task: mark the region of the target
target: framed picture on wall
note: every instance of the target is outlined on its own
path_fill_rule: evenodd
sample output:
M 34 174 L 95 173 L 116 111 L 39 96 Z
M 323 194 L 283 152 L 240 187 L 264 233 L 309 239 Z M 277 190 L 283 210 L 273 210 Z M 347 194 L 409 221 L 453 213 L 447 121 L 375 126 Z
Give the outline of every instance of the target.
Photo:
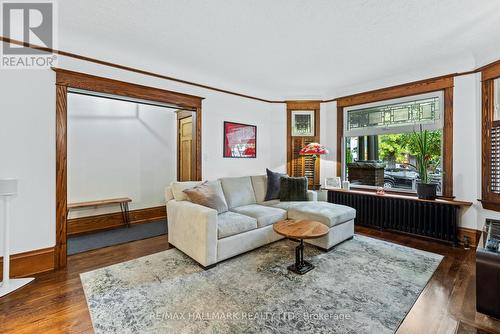
M 257 129 L 255 125 L 244 124 L 224 121 L 224 138 L 223 157 L 228 158 L 256 158 Z
M 296 110 L 291 112 L 291 122 L 292 136 L 314 136 L 315 134 L 314 116 L 315 110 Z

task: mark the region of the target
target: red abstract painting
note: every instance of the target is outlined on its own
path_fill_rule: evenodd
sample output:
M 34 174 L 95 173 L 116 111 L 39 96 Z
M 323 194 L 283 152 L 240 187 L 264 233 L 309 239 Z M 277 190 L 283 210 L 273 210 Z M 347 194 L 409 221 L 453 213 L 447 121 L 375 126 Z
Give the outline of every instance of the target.
M 256 158 L 256 145 L 257 127 L 253 125 L 241 124 L 240 123 L 224 122 L 224 141 L 223 156 L 231 158 Z

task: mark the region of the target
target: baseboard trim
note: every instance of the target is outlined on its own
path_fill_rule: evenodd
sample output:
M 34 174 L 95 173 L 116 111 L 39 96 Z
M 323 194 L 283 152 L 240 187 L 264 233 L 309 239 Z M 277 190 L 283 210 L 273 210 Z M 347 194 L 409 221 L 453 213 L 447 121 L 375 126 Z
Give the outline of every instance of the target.
M 481 235 L 482 232 L 479 230 L 463 227 L 458 227 L 458 240 L 461 245 L 465 244 L 464 243 L 464 238 L 465 236 L 469 237 L 470 246 L 475 248 L 478 245 Z
M 10 260 L 10 276 L 13 278 L 26 277 L 54 270 L 54 247 L 50 247 L 48 248 L 40 249 L 11 255 Z M 0 257 L 0 266 L 3 266 L 3 257 Z M 0 279 L 3 280 L 3 273 L 0 271 Z
M 124 225 L 121 212 L 116 212 L 114 213 L 104 214 L 92 216 L 68 219 L 67 234 L 69 236 L 74 236 L 124 227 Z M 166 218 L 166 206 L 157 206 L 159 207 L 146 208 L 129 211 L 130 220 L 130 224 L 137 224 L 146 223 Z

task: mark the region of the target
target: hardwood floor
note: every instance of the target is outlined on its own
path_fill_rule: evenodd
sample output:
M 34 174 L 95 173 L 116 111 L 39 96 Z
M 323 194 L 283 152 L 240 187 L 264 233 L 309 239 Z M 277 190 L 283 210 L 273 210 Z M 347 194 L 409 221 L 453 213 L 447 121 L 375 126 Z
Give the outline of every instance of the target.
M 168 249 L 167 236 L 153 238 L 70 256 L 67 268 L 56 272 L 39 275 L 34 283 L 15 293 L 0 299 L 0 333 L 93 333 L 92 326 L 83 291 L 79 277 L 79 273 L 121 262 Z M 500 333 L 500 321 L 475 312 L 475 254 L 473 250 L 467 251 L 438 243 L 415 238 L 410 236 L 357 227 L 358 233 L 441 254 L 446 256 L 400 327 L 397 333 L 455 333 L 460 322 L 463 327 L 480 329 L 482 333 Z

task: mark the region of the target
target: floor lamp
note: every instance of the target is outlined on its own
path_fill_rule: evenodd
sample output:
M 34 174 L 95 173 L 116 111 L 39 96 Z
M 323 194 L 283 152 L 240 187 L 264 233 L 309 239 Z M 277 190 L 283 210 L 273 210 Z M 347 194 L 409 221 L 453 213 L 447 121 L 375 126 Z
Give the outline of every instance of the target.
M 312 180 L 313 184 L 313 190 L 316 190 L 315 177 L 316 164 L 316 160 L 320 154 L 321 155 L 328 154 L 328 151 L 325 146 L 322 145 L 318 143 L 310 143 L 304 147 L 299 151 L 299 155 L 304 156 L 311 156 L 313 160 Z
M 4 238 L 3 243 L 4 247 L 3 260 L 3 280 L 0 286 L 0 298 L 32 282 L 35 278 L 30 278 L 10 279 L 10 247 L 9 243 L 10 239 L 9 237 L 10 213 L 10 202 L 13 197 L 17 195 L 17 189 L 18 179 L 0 179 L 0 198 L 2 198 L 3 206 L 3 234 Z

